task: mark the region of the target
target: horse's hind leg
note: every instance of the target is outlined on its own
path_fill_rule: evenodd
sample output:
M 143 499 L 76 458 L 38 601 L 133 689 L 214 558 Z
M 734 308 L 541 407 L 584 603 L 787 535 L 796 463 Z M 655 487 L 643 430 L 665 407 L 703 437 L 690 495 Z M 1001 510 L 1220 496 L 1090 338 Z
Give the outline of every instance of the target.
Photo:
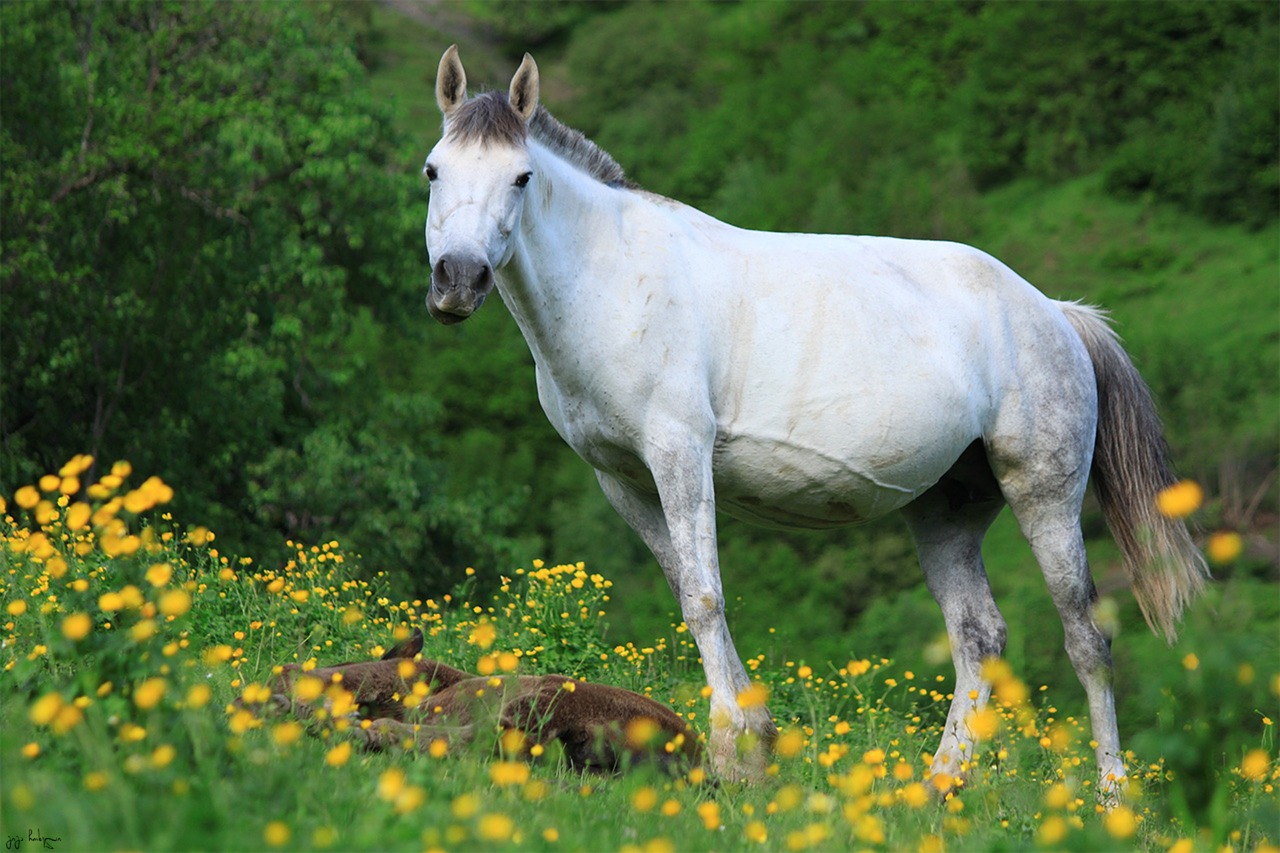
M 1087 695 L 1102 795 L 1114 799 L 1126 773 L 1120 746 L 1113 691 L 1113 671 L 1109 639 L 1094 622 L 1092 612 L 1097 596 L 1088 565 L 1079 520 L 1079 509 L 1052 505 L 1029 507 L 1024 505 L 1014 511 L 1041 568 L 1064 627 L 1066 652 Z
M 981 677 L 983 660 L 1003 655 L 1007 633 L 1005 622 L 992 596 L 981 554 L 981 544 L 986 531 L 1004 504 L 983 459 L 979 468 L 963 457 L 950 474 L 902 511 L 914 538 L 927 585 L 943 612 L 956 671 L 954 694 L 940 743 L 932 764 L 932 773 L 962 778 L 972 753 L 973 737 L 968 724 L 969 715 L 986 706 L 993 686 Z
M 1057 387 L 1053 402 L 1040 410 L 1035 427 L 1005 430 L 990 446 L 991 467 L 1040 567 L 1063 624 L 1067 654 L 1087 694 L 1102 797 L 1114 801 L 1125 776 L 1115 712 L 1110 641 L 1093 620 L 1093 609 L 1097 596 L 1086 557 L 1080 521 L 1081 508 L 1092 456 L 1096 414 L 1091 378 L 1073 401 L 1072 383 L 1063 382 Z

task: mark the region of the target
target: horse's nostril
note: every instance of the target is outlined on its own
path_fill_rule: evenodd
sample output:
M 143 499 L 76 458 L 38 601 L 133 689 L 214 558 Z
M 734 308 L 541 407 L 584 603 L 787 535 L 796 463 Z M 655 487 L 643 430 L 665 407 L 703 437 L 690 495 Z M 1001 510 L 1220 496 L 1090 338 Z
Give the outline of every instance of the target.
M 469 291 L 482 295 L 491 289 L 493 281 L 493 270 L 486 260 L 481 257 L 445 255 L 433 266 L 432 283 L 434 288 L 440 295 L 457 291 Z
M 447 259 L 443 258 L 435 264 L 433 271 L 433 282 L 437 288 L 442 291 L 448 290 L 451 284 L 449 267 Z

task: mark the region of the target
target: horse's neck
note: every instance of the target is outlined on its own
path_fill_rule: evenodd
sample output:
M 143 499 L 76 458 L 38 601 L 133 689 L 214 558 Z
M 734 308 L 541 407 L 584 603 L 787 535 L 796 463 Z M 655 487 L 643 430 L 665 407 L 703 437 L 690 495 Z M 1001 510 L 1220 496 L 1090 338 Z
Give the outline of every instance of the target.
M 615 283 L 603 272 L 615 262 L 623 208 L 628 202 L 625 191 L 605 185 L 531 141 L 535 169 L 539 177 L 527 199 L 510 261 L 500 270 L 500 289 L 504 300 L 538 359 L 564 337 L 565 323 L 590 323 L 590 314 L 601 302 L 596 298 Z

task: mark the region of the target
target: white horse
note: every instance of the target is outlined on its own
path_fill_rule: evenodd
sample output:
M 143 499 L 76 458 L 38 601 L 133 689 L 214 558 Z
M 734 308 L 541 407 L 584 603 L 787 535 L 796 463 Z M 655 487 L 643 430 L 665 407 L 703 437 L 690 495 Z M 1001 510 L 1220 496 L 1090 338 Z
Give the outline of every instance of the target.
M 435 92 L 445 128 L 424 166 L 431 187 L 425 239 L 433 265 L 427 308 L 440 323 L 459 323 L 477 309 L 496 283 L 533 353 L 540 402 L 559 435 L 592 466 L 609 501 L 655 554 L 700 650 L 711 695 L 712 765 L 727 778 L 757 778 L 775 729 L 767 710 L 735 702 L 749 682 L 726 625 L 717 551 L 715 508 L 764 524 L 814 529 L 850 525 L 900 509 L 913 533 L 927 585 L 943 610 L 957 673 L 955 692 L 932 771 L 959 775 L 973 740 L 966 719 L 990 700 L 980 664 L 1003 653 L 1007 629 L 990 591 L 979 548 L 986 530 L 1006 502 L 1032 546 L 1064 625 L 1066 650 L 1087 692 L 1102 789 L 1114 792 L 1125 775 L 1114 710 L 1110 641 L 1090 616 L 1096 597 L 1081 536 L 1080 507 L 1090 473 L 1148 621 L 1172 639 L 1176 621 L 1208 573 L 1184 525 L 1156 513 L 1154 495 L 1173 480 L 1151 395 L 1098 310 L 1049 299 L 997 260 L 973 248 L 950 243 L 869 237 L 766 233 L 740 229 L 628 183 L 613 158 L 538 107 L 538 68 L 527 54 L 507 92 L 467 97 L 465 72 L 453 46 L 440 61 Z

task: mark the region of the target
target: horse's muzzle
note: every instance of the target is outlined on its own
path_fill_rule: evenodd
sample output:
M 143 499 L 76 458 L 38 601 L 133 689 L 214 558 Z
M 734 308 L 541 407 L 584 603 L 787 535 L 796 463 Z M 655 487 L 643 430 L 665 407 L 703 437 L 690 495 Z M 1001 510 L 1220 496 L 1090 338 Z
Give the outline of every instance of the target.
M 486 261 L 476 258 L 454 256 L 446 254 L 434 265 L 432 279 L 426 302 L 430 315 L 442 324 L 454 324 L 466 319 L 481 306 L 494 284 L 493 268 Z

